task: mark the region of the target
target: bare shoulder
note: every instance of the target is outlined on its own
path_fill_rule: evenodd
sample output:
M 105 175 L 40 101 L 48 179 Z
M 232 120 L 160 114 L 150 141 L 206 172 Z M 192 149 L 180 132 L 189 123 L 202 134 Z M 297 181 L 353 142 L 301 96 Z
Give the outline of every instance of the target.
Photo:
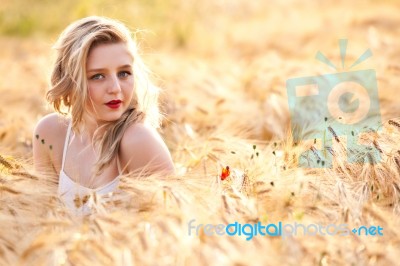
M 149 125 L 142 123 L 136 123 L 132 125 L 126 130 L 122 139 L 122 142 L 128 143 L 131 142 L 135 143 L 138 142 L 142 142 L 143 140 L 158 139 L 162 140 L 156 129 L 155 129 Z
M 63 141 L 65 138 L 67 127 L 68 127 L 69 119 L 60 115 L 56 113 L 52 113 L 45 116 L 39 120 L 34 129 L 33 134 L 33 157 L 36 170 L 45 171 L 42 169 L 48 169 L 53 167 L 57 169 L 59 168 L 58 158 L 60 153 L 63 147 Z
M 40 119 L 36 125 L 34 132 L 38 133 L 42 133 L 44 135 L 48 135 L 49 133 L 53 134 L 55 133 L 59 133 L 65 131 L 66 127 L 68 126 L 68 122 L 69 122 L 68 118 L 62 116 L 56 113 L 52 113 L 47 115 Z
M 148 125 L 141 123 L 137 123 L 130 126 L 125 132 L 122 138 L 120 146 L 120 151 L 121 161 L 126 168 L 127 172 L 144 170 L 151 173 L 161 171 L 159 172 L 174 173 L 174 168 L 170 153 L 166 145 L 156 129 Z

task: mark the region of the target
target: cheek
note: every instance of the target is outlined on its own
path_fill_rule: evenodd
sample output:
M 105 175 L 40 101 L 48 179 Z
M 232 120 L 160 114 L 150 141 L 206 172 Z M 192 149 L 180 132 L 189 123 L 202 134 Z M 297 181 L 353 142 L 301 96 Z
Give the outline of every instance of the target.
M 88 98 L 89 102 L 91 100 L 95 102 L 100 98 L 102 98 L 99 96 L 101 96 L 99 92 L 101 92 L 100 88 L 98 88 L 98 86 L 89 85 L 88 88 Z
M 87 94 L 88 99 L 91 99 L 93 94 L 93 89 L 90 87 L 88 87 Z
M 132 99 L 132 98 L 134 94 L 134 84 L 133 79 L 131 82 L 127 82 L 126 87 L 125 85 L 124 93 L 126 98 Z
M 92 97 L 93 95 L 93 91 L 94 93 L 95 88 L 94 84 L 92 84 L 89 82 L 87 86 L 87 89 L 88 97 Z

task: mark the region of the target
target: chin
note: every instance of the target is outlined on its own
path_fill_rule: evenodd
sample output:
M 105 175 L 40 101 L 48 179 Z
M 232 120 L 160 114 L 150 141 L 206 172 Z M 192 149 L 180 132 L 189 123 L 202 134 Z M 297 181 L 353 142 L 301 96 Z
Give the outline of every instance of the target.
M 108 122 L 112 122 L 118 120 L 122 115 L 122 113 L 118 113 L 113 114 L 110 114 L 102 116 L 103 117 L 98 117 L 98 119 L 104 121 Z

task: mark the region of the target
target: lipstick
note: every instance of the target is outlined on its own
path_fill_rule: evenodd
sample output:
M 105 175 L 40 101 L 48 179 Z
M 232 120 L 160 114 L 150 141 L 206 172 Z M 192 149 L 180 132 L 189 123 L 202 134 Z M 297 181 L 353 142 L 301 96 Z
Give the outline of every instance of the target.
M 112 109 L 118 109 L 120 106 L 122 102 L 121 100 L 114 100 L 107 102 L 105 105 Z

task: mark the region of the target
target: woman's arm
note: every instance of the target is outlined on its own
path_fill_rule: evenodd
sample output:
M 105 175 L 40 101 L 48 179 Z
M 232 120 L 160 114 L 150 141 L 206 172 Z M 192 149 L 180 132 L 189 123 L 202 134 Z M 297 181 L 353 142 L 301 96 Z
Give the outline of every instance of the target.
M 50 133 L 54 127 L 56 119 L 58 119 L 56 114 L 51 114 L 42 118 L 37 124 L 34 130 L 33 135 L 32 141 L 33 145 L 33 157 L 34 167 L 36 172 L 46 174 L 46 173 L 53 174 L 57 174 L 53 166 L 51 158 L 50 153 L 53 149 L 51 138 Z
M 155 129 L 150 126 L 141 123 L 137 123 L 129 127 L 124 134 L 120 146 L 120 159 L 125 172 L 131 172 L 147 174 L 157 173 L 168 174 L 173 174 L 175 170 L 170 153 L 167 147 L 161 137 Z

